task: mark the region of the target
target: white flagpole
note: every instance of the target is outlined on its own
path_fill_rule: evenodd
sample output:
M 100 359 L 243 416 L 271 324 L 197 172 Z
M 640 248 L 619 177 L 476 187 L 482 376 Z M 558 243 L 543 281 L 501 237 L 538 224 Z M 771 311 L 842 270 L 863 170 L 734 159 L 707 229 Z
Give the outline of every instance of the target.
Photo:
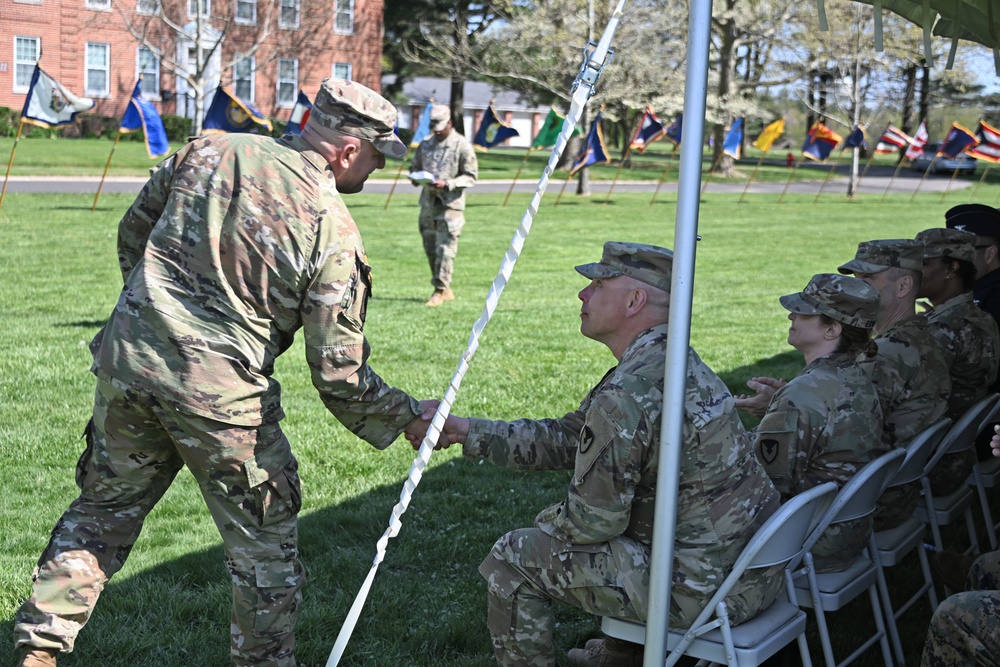
M 482 313 L 473 326 L 466 351 L 461 355 L 457 368 L 420 447 L 401 492 L 399 501 L 392 511 L 387 529 L 377 543 L 376 554 L 370 570 L 346 618 L 327 662 L 327 667 L 338 667 L 370 590 L 376 572 L 385 555 L 389 539 L 397 535 L 401 527 L 400 517 L 406 510 L 430 458 L 457 394 L 460 384 L 479 345 L 479 338 L 493 314 L 529 233 L 533 219 L 551 176 L 579 118 L 585 105 L 593 93 L 607 57 L 614 52 L 609 46 L 623 12 L 625 0 L 619 0 L 603 35 L 594 49 L 585 51 L 585 59 L 574 82 L 572 102 L 555 146 L 532 199 L 502 261 L 500 269 L 487 295 Z

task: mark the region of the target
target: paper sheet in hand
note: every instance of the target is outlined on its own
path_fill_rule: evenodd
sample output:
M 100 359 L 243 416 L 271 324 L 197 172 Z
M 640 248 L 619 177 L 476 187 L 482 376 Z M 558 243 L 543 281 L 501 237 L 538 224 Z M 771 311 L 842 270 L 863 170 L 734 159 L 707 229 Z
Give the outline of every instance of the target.
M 422 185 L 428 185 L 433 183 L 436 179 L 432 173 L 425 171 L 417 171 L 408 173 L 408 178 L 415 183 Z

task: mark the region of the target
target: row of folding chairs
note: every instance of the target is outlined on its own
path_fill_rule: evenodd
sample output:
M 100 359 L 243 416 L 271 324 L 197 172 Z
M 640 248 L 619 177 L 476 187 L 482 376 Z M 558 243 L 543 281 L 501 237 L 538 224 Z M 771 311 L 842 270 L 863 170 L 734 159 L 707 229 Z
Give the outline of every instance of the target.
M 998 484 L 1000 465 L 977 464 L 964 487 L 945 497 L 934 497 L 927 477 L 942 457 L 974 446 L 976 435 L 992 421 L 1000 421 L 1000 397 L 994 394 L 974 404 L 954 425 L 946 418 L 915 437 L 906 447 L 891 451 L 862 467 L 839 491 L 833 482 L 817 486 L 790 499 L 765 523 L 741 553 L 733 569 L 695 621 L 684 631 L 668 630 L 666 667 L 671 667 L 684 655 L 734 667 L 755 667 L 795 640 L 805 667 L 812 665 L 806 638 L 806 608 L 813 608 L 826 667 L 839 667 L 851 662 L 878 642 L 885 665 L 905 665 L 905 657 L 896 621 L 926 594 L 932 610 L 939 604 L 923 540 L 929 526 L 937 549 L 944 549 L 940 528 L 964 516 L 971 540 L 970 550 L 978 551 L 979 545 L 971 509 L 978 490 L 991 545 L 995 548 L 996 538 L 985 489 Z M 866 547 L 844 571 L 816 573 L 811 549 L 830 525 L 860 519 L 874 514 L 878 499 L 887 488 L 919 481 L 922 491 L 921 504 L 914 515 L 894 529 L 872 533 Z M 725 598 L 747 570 L 782 566 L 786 580 L 785 595 L 752 619 L 734 627 L 729 621 Z M 825 614 L 836 611 L 867 591 L 876 632 L 841 662 L 835 659 Z M 904 603 L 894 608 L 884 572 L 913 551 L 918 554 L 923 583 Z M 645 641 L 645 625 L 604 616 L 601 629 L 606 635 L 641 644 Z

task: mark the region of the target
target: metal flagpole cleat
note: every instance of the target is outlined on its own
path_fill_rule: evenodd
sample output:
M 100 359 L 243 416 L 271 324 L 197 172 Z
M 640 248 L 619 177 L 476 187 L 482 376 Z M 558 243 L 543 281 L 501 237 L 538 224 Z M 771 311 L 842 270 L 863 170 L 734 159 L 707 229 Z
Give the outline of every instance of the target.
M 595 53 L 598 47 L 598 43 L 591 40 L 582 50 L 584 56 L 584 60 L 572 85 L 572 92 L 576 91 L 582 81 L 590 86 L 588 98 L 594 94 L 598 82 L 605 67 L 610 64 L 616 49 L 609 47 L 603 61 L 599 65 L 593 62 Z

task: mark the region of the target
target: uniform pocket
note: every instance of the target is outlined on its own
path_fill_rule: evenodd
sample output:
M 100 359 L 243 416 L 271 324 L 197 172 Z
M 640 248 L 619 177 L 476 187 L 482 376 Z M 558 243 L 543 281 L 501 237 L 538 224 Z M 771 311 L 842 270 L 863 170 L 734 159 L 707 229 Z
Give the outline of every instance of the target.
M 351 275 L 350 282 L 345 293 L 344 299 L 341 304 L 343 316 L 352 323 L 353 327 L 358 331 L 362 331 L 366 318 L 368 301 L 372 291 L 372 269 L 365 259 L 363 249 L 355 249 L 356 263 L 355 268 Z
M 296 612 L 301 596 L 299 591 L 305 580 L 298 561 L 290 562 L 264 563 L 255 564 L 256 599 L 253 615 L 253 634 L 258 637 L 282 635 L 292 632 Z
M 757 439 L 755 447 L 755 453 L 763 466 L 768 476 L 775 481 L 787 479 L 791 473 L 798 440 L 797 431 L 797 413 L 793 411 L 778 410 L 765 414 L 757 430 Z

